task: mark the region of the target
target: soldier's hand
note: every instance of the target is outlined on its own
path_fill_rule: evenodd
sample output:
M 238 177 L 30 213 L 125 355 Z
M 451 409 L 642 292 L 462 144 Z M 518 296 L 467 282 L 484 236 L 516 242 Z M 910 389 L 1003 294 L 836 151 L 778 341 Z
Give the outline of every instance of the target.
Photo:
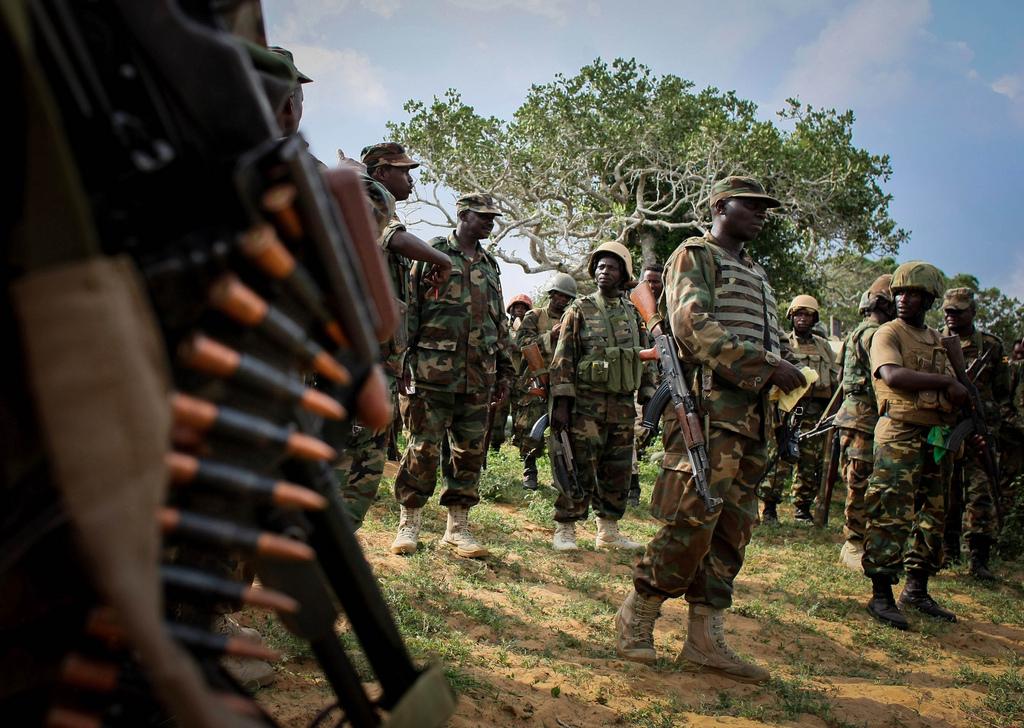
M 782 391 L 787 393 L 806 384 L 804 377 L 798 368 L 786 360 L 780 360 L 769 378 L 768 383 L 778 386 Z
M 555 430 L 563 430 L 569 427 L 570 416 L 569 407 L 569 403 L 567 399 L 559 399 L 553 408 L 551 416 L 551 427 Z
M 450 262 L 446 265 L 433 264 L 428 272 L 424 275 L 424 279 L 431 287 L 441 289 L 448 281 L 452 270 Z
M 968 405 L 970 401 L 970 397 L 967 388 L 954 378 L 946 390 L 947 396 L 952 404 L 962 407 Z
M 497 387 L 495 391 L 494 402 L 499 405 L 508 399 L 510 395 L 510 388 L 508 384 L 502 381 Z

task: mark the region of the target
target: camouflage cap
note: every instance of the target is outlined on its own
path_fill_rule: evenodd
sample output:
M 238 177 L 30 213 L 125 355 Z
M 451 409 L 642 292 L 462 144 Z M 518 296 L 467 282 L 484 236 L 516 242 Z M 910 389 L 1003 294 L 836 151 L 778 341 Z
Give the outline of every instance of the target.
M 303 73 L 296 67 L 293 54 L 290 50 L 277 46 L 269 46 L 267 50 L 279 56 L 283 57 L 294 72 L 294 74 L 299 84 L 309 83 L 314 80 Z
M 965 287 L 958 287 L 946 291 L 944 297 L 942 307 L 944 309 L 968 310 L 975 306 L 975 293 L 972 289 Z
M 382 166 L 406 167 L 411 169 L 419 167 L 420 163 L 410 158 L 402 145 L 395 142 L 384 142 L 365 147 L 361 153 L 362 163 L 370 170 Z
M 496 205 L 493 198 L 490 194 L 481 193 L 465 194 L 459 198 L 456 203 L 456 209 L 457 213 L 468 210 L 483 214 L 501 215 L 502 214 Z
M 908 289 L 917 289 L 922 290 L 935 298 L 941 296 L 945 286 L 942 274 L 936 267 L 923 261 L 910 261 L 899 265 L 894 272 L 891 281 L 891 289 L 894 294 L 899 290 Z
M 767 194 L 763 186 L 755 178 L 739 176 L 730 176 L 714 183 L 712 187 L 709 202 L 712 207 L 720 200 L 735 197 L 757 198 L 765 200 L 769 207 L 777 207 L 781 205 L 779 201 Z

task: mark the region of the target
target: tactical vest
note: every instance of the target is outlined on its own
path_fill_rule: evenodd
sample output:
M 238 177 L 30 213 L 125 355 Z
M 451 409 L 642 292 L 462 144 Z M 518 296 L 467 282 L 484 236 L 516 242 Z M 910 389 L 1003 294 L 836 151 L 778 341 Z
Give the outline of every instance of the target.
M 818 379 L 810 391 L 810 397 L 828 399 L 831 395 L 834 385 L 832 367 L 834 356 L 827 341 L 819 336 L 813 335 L 810 342 L 801 341 L 793 330 L 787 335 L 791 348 L 791 357 L 799 367 L 808 367 L 817 373 Z
M 700 245 L 711 252 L 718 271 L 718 279 L 714 294 L 714 319 L 731 334 L 773 353 L 780 353 L 779 327 L 777 313 L 777 305 L 773 290 L 759 267 L 748 267 L 724 253 L 722 248 L 701 240 Z
M 642 370 L 639 323 L 633 307 L 623 297 L 617 306 L 607 307 L 603 296 L 597 292 L 574 303 L 584 318 L 584 324 L 580 332 L 582 355 L 577 364 L 577 380 L 591 390 L 614 394 L 630 394 L 640 388 Z
M 880 377 L 873 379 L 879 414 L 898 421 L 927 426 L 951 424 L 956 421 L 955 408 L 946 396 L 945 391 L 929 390 L 906 392 L 893 389 Z M 890 329 L 896 334 L 902 355 L 903 367 L 916 371 L 952 375 L 945 349 L 941 346 L 939 333 L 932 328 L 917 329 L 898 319 L 881 326 L 875 337 L 884 329 Z

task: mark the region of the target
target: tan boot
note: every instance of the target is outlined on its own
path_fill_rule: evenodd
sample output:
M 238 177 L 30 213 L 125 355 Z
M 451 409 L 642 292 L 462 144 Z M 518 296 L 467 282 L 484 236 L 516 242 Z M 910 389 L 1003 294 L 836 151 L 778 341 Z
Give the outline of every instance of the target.
M 398 532 L 391 546 L 391 552 L 395 554 L 406 554 L 415 553 L 418 545 L 418 538 L 422 522 L 422 508 L 408 508 L 402 505 Z
M 555 551 L 565 552 L 578 550 L 578 546 L 576 541 L 575 522 L 556 522 L 553 540 L 553 547 Z
M 441 541 L 446 544 L 455 548 L 457 555 L 469 558 L 479 558 L 489 555 L 489 550 L 478 542 L 469 529 L 468 516 L 469 508 L 465 506 L 458 506 L 452 505 L 448 511 L 447 529 Z
M 739 657 L 725 642 L 724 627 L 724 610 L 713 608 L 707 605 L 691 604 L 689 608 L 689 621 L 686 641 L 678 659 L 689 662 L 703 669 L 712 671 L 742 682 L 765 683 L 771 678 L 768 671 Z
M 599 517 L 597 519 L 597 536 L 595 542 L 596 548 L 611 549 L 618 549 L 637 550 L 642 549 L 646 546 L 641 543 L 633 541 L 620 532 L 618 526 L 618 521 Z
M 649 664 L 656 661 L 657 656 L 653 641 L 653 633 L 655 621 L 660 615 L 660 608 L 664 598 L 658 596 L 646 595 L 634 591 L 626 599 L 617 612 L 615 622 L 617 632 L 616 651 L 619 656 L 629 660 Z
M 862 544 L 859 542 L 845 541 L 842 548 L 839 559 L 840 563 L 852 571 L 858 574 L 863 574 L 862 558 L 864 553 Z

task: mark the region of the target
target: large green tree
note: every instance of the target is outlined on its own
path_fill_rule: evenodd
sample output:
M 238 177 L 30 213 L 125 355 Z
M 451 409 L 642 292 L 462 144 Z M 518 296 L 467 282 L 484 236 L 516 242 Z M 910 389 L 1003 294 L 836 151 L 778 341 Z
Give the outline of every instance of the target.
M 759 117 L 756 104 L 715 88 L 699 90 L 689 81 L 673 75 L 657 76 L 634 60 L 617 59 L 610 64 L 597 60 L 572 77 L 559 75 L 551 82 L 531 87 L 523 103 L 508 120 L 479 115 L 454 89 L 430 102 L 408 101 L 408 120 L 390 125 L 390 131 L 424 162 L 418 201 L 438 207 L 449 223 L 454 222 L 437 189 L 493 192 L 503 212 L 493 238 L 493 253 L 528 272 L 560 270 L 582 277 L 587 252 L 603 240 L 625 241 L 646 260 L 663 259 L 683 238 L 704 232 L 710 226 L 709 191 L 714 181 L 731 174 L 754 175 L 785 203 L 752 247 L 784 297 L 800 289 L 820 290 L 824 283 L 822 265 L 839 254 L 893 254 L 908 235 L 889 216 L 890 196 L 881 188 L 892 172 L 888 157 L 857 148 L 852 141 L 854 114 L 813 108 L 791 99 L 773 122 Z M 514 255 L 508 239 L 519 236 L 528 240 L 528 256 Z

